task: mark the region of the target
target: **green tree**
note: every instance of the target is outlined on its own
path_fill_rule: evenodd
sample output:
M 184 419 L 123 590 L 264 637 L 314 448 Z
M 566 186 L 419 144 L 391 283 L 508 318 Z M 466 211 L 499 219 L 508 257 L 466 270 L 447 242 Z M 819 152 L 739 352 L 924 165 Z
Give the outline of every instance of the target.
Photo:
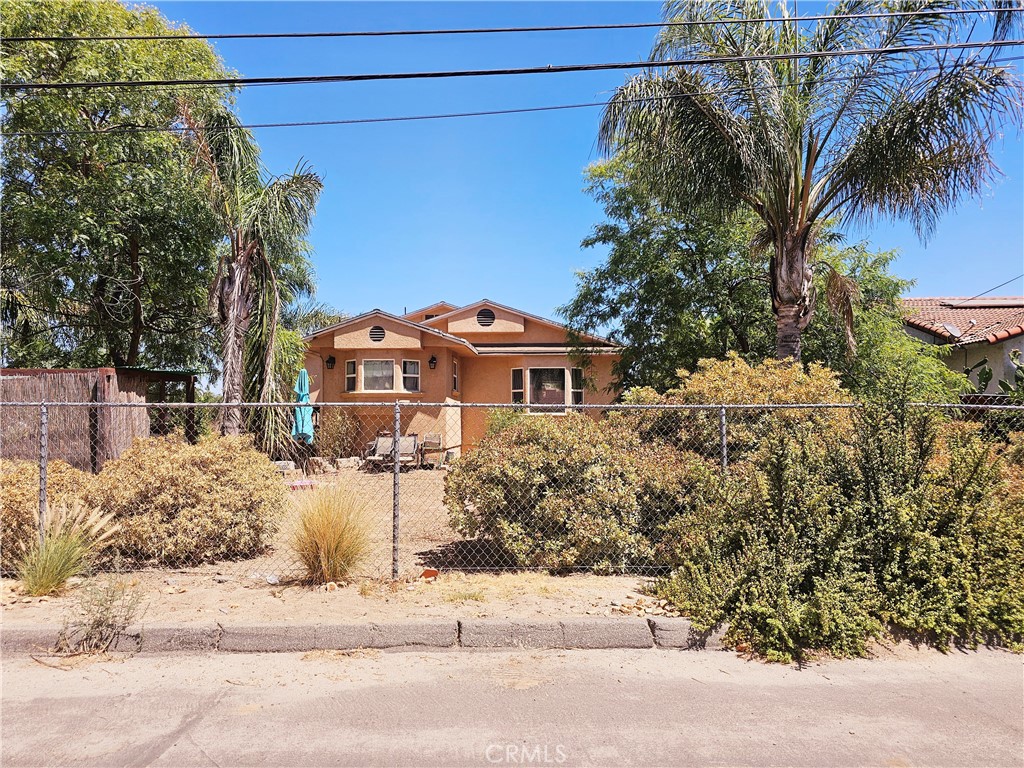
M 932 231 L 939 217 L 966 196 L 979 194 L 998 171 L 988 149 L 1004 121 L 1019 128 L 1021 115 L 1020 87 L 1008 68 L 981 52 L 940 50 L 897 56 L 889 49 L 966 40 L 980 23 L 969 15 L 947 13 L 960 5 L 941 0 L 893 0 L 885 10 L 933 13 L 850 18 L 879 8 L 867 0 L 843 0 L 829 6 L 829 19 L 812 23 L 789 16 L 785 2 L 775 6 L 767 0 L 672 1 L 665 4 L 665 20 L 687 24 L 664 28 L 652 52 L 655 59 L 696 59 L 700 63 L 636 75 L 618 90 L 605 109 L 599 143 L 608 152 L 631 151 L 661 197 L 681 211 L 697 211 L 719 218 L 742 209 L 753 211 L 763 226 L 756 241 L 768 252 L 772 307 L 776 317 L 776 354 L 780 359 L 801 357 L 801 337 L 816 312 L 813 246 L 821 223 L 831 220 L 869 222 L 881 216 L 909 219 L 923 238 Z M 999 3 L 1007 9 L 996 16 L 994 35 L 1004 38 L 1021 19 L 1017 4 Z M 851 283 L 834 277 L 829 283 L 834 303 L 851 294 Z M 850 49 L 878 49 L 880 53 L 834 56 L 827 54 Z M 741 23 L 745 19 L 773 16 L 773 10 L 780 14 L 776 23 Z M 806 57 L 751 61 L 749 57 L 799 54 Z
M 19 92 L 5 89 L 3 101 L 3 182 L 0 290 L 5 364 L 24 366 L 66 366 L 129 365 L 211 367 L 215 341 L 205 310 L 205 294 L 215 266 L 215 250 L 220 234 L 204 193 L 202 173 L 193 169 L 185 144 L 176 132 L 131 131 L 138 126 L 173 127 L 180 124 L 182 98 L 202 110 L 225 99 L 224 90 L 200 87 L 180 92 L 151 89 L 95 89 Z M 5 86 L 28 82 L 224 77 L 227 72 L 206 41 L 184 40 L 167 43 L 133 40 L 83 42 L 9 41 L 10 37 L 69 35 L 163 35 L 190 31 L 170 24 L 153 9 L 130 9 L 113 0 L 50 2 L 4 1 L 0 32 L 0 65 Z
M 758 360 L 769 352 L 770 312 L 766 301 L 765 266 L 750 258 L 749 242 L 754 232 L 751 217 L 738 215 L 719 223 L 704 217 L 679 215 L 668 209 L 635 172 L 634 166 L 621 157 L 588 168 L 588 191 L 604 208 L 608 221 L 598 225 L 582 244 L 586 248 L 607 247 L 607 259 L 592 270 L 577 274 L 577 294 L 559 310 L 575 334 L 607 333 L 624 351 L 614 370 L 619 387 L 652 386 L 662 391 L 676 384 L 678 368 L 694 370 L 699 358 L 721 357 L 731 349 Z
M 237 117 L 227 108 L 215 108 L 204 114 L 185 109 L 183 115 L 199 163 L 209 176 L 208 197 L 224 238 L 210 291 L 210 303 L 221 334 L 223 396 L 226 402 L 256 401 L 271 402 L 288 393 L 280 391 L 296 358 L 296 332 L 279 333 L 280 308 L 301 295 L 313 294 L 315 285 L 306 239 L 322 187 L 321 178 L 301 164 L 290 174 L 272 178 L 262 163 L 260 151 L 251 132 L 241 127 Z M 236 434 L 241 430 L 243 415 L 238 407 L 224 410 L 221 429 L 224 434 Z M 258 430 L 264 439 L 271 440 L 280 432 L 275 425 L 263 424 Z M 280 413 L 268 408 L 259 418 L 273 420 Z

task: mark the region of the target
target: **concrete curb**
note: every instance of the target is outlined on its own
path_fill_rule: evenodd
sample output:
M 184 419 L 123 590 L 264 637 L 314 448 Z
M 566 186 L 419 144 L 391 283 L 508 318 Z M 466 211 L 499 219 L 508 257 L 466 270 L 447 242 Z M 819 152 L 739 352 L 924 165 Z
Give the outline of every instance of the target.
M 528 648 L 535 649 L 636 649 L 718 650 L 722 648 L 723 630 L 709 635 L 698 634 L 686 618 L 610 618 L 588 617 L 557 620 L 508 619 L 478 619 L 318 625 L 244 625 L 200 624 L 177 626 L 149 625 L 130 627 L 117 643 L 116 650 L 131 653 L 217 652 L 234 653 L 301 652 L 315 650 L 350 650 L 363 648 L 395 650 Z M 0 653 L 22 655 L 48 652 L 56 641 L 59 629 L 52 627 L 0 627 Z

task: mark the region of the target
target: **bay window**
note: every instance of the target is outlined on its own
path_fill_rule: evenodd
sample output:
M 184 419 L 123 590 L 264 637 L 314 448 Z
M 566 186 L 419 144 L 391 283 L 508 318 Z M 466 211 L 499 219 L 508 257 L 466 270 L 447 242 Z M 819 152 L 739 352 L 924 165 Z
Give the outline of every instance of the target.
M 362 365 L 363 371 L 363 391 L 394 391 L 394 360 L 364 360 Z

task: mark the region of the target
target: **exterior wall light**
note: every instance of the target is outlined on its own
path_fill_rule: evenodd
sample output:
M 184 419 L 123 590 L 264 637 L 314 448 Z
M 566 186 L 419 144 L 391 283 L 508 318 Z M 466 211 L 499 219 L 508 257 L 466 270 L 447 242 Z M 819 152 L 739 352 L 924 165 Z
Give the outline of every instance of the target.
M 437 360 L 436 356 L 432 355 L 428 361 L 428 367 L 432 370 L 436 369 L 437 364 Z
M 336 360 L 334 356 L 328 356 L 325 361 L 325 365 L 328 370 L 333 370 L 336 364 Z

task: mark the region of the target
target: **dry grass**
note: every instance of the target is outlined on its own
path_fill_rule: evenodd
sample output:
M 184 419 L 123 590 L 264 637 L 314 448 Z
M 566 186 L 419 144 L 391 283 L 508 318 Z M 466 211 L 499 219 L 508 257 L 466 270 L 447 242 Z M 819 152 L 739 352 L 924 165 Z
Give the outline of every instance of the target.
M 449 593 L 444 596 L 445 601 L 450 602 L 455 602 L 460 603 L 469 601 L 486 602 L 487 596 L 483 590 L 478 589 L 474 590 L 460 590 Z
M 296 519 L 290 545 L 304 568 L 309 581 L 316 584 L 346 581 L 350 573 L 363 561 L 370 551 L 370 538 L 364 502 L 354 493 L 342 485 L 331 485 L 318 488 L 296 499 Z
M 62 590 L 69 578 L 81 575 L 89 570 L 97 556 L 118 528 L 111 513 L 103 514 L 97 510 L 85 508 L 79 501 L 70 505 L 56 507 L 46 527 L 46 533 L 43 543 L 35 542 L 26 550 L 18 566 L 18 573 L 24 593 L 35 596 L 50 595 Z
M 104 653 L 114 647 L 130 625 L 140 616 L 142 597 L 137 581 L 120 578 L 107 577 L 95 583 L 87 585 L 80 590 L 60 633 L 55 650 L 58 654 Z

